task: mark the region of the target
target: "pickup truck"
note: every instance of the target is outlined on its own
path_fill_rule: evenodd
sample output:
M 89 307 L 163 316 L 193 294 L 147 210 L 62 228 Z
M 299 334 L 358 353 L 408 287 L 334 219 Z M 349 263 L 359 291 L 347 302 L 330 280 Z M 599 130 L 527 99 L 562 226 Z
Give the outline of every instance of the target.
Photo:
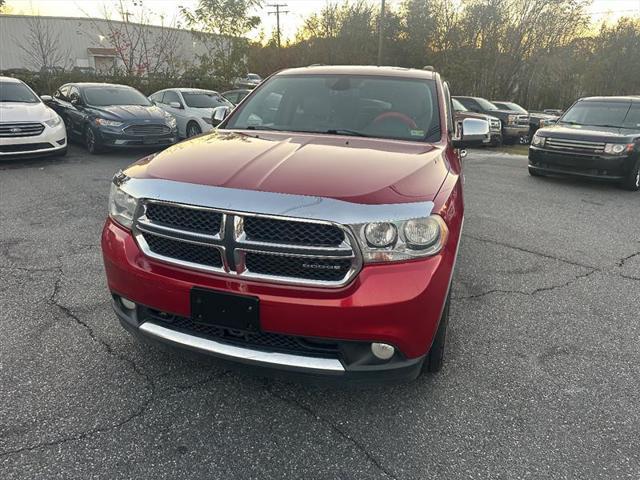
M 125 329 L 143 339 L 216 357 L 222 362 L 262 372 L 356 382 L 403 381 L 415 378 L 421 371 L 436 372 L 442 367 L 452 283 L 464 217 L 461 147 L 488 139 L 488 122 L 471 118 L 454 123 L 448 84 L 436 72 L 391 67 L 315 66 L 281 71 L 264 81 L 234 110 L 219 106 L 214 114 L 220 121 L 217 129 L 146 157 L 115 175 L 111 187 L 108 216 L 102 234 L 102 252 L 115 311 Z
M 501 109 L 489 101 L 481 97 L 459 96 L 455 96 L 454 99 L 458 100 L 462 105 L 470 111 L 484 114 L 499 118 L 502 124 L 502 139 L 504 143 L 527 143 L 529 132 L 529 119 L 527 114 L 518 113 L 508 109 Z

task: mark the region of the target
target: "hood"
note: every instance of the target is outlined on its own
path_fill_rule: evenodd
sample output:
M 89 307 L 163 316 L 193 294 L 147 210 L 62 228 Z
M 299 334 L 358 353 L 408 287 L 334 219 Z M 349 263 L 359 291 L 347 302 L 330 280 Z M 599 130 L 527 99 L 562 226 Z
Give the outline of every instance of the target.
M 32 121 L 37 122 L 41 122 L 52 118 L 57 114 L 43 103 L 4 102 L 0 102 L 0 122 L 28 122 Z
M 632 141 L 640 139 L 640 128 L 631 129 L 612 127 L 604 127 L 581 125 L 558 124 L 543 128 L 537 131 L 541 136 L 605 142 L 617 142 Z
M 156 122 L 165 122 L 166 115 L 162 109 L 154 105 L 147 106 L 129 105 L 120 105 L 118 106 L 92 106 L 86 107 L 101 117 L 111 120 L 123 121 L 124 122 L 134 120 L 150 120 Z
M 485 120 L 489 120 L 492 118 L 498 118 L 496 117 L 491 117 L 490 115 L 468 111 L 456 111 L 454 114 L 455 117 L 464 118 L 475 118 Z
M 233 188 L 325 197 L 366 204 L 402 203 L 433 200 L 448 173 L 448 167 L 443 158 L 443 148 L 428 144 L 341 136 L 262 132 L 251 134 L 220 130 L 179 143 L 154 156 L 150 156 L 133 165 L 125 172 L 128 176 L 138 178 L 158 178 L 190 183 Z

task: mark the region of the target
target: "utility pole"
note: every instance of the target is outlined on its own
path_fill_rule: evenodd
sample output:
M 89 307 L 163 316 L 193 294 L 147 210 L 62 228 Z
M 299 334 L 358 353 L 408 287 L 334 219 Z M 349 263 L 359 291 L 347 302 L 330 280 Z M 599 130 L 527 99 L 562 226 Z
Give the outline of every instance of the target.
M 379 18 L 379 31 L 378 48 L 378 52 L 377 65 L 379 66 L 382 64 L 383 52 L 384 23 L 385 17 L 385 0 L 381 0 L 381 8 Z
M 280 14 L 286 14 L 290 11 L 281 10 L 281 8 L 287 7 L 287 4 L 268 4 L 267 6 L 275 9 L 275 11 L 268 12 L 268 14 L 276 14 L 277 27 L 276 31 L 277 39 L 277 44 L 279 50 L 281 47 L 281 41 L 280 18 Z

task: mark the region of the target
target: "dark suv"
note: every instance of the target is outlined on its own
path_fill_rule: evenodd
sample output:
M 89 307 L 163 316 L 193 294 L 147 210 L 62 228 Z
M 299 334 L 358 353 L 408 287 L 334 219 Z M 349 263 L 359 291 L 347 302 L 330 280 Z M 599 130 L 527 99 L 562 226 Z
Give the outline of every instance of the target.
M 556 125 L 540 129 L 534 136 L 529 151 L 529 173 L 534 176 L 549 174 L 565 174 L 602 179 L 620 183 L 624 188 L 636 191 L 640 189 L 640 96 L 590 97 L 578 100 L 558 121 Z
M 528 114 L 519 114 L 511 110 L 499 108 L 491 102 L 481 97 L 458 96 L 453 97 L 460 102 L 464 107 L 473 112 L 486 114 L 500 119 L 502 123 L 502 138 L 504 143 L 512 143 L 519 142 L 526 143 L 529 132 L 529 118 Z

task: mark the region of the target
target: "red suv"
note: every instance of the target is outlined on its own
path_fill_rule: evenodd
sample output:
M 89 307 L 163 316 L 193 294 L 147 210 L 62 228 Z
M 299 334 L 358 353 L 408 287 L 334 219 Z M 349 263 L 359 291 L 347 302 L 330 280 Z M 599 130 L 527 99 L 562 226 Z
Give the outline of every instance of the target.
M 355 380 L 405 380 L 415 378 L 421 370 L 438 371 L 442 364 L 451 285 L 464 215 L 460 153 L 463 143 L 487 140 L 488 122 L 472 118 L 454 126 L 448 86 L 436 72 L 386 67 L 313 67 L 285 70 L 268 78 L 229 116 L 224 106 L 215 115 L 223 119 L 216 131 L 189 140 L 145 158 L 114 176 L 102 245 L 107 278 L 116 313 L 125 329 L 141 337 L 254 367 Z

